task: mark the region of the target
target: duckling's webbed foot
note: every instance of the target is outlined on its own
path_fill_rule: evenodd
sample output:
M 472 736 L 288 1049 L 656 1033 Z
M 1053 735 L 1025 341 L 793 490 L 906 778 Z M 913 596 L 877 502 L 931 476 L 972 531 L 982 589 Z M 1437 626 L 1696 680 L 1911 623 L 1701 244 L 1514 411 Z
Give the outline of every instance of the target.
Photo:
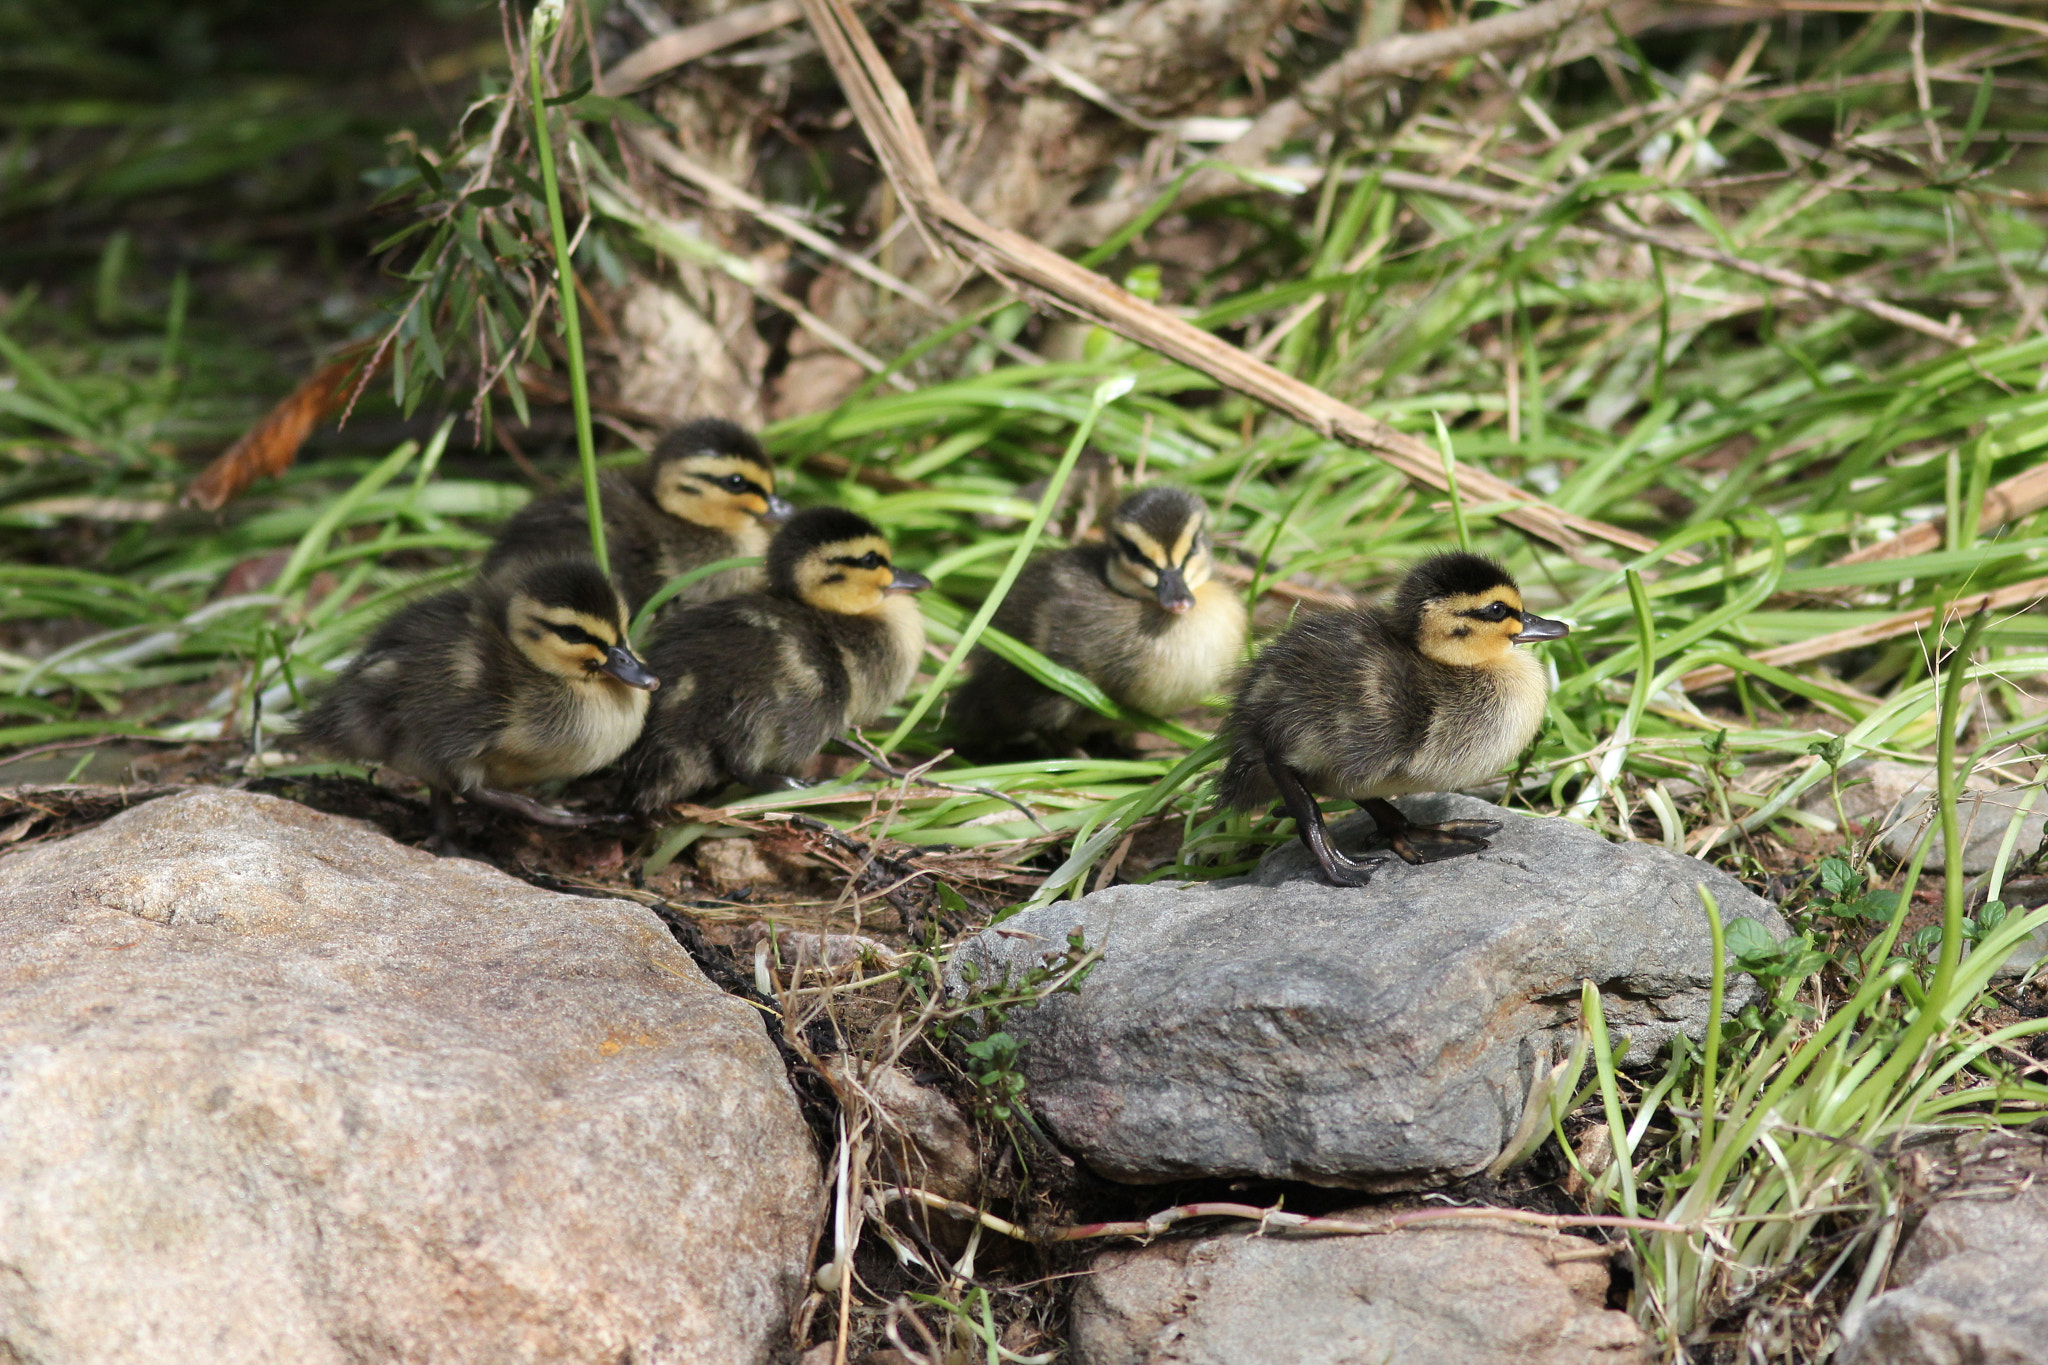
M 1392 803 L 1384 799 L 1368 798 L 1358 804 L 1374 818 L 1380 836 L 1391 850 L 1412 866 L 1484 851 L 1490 846 L 1487 837 L 1502 829 L 1501 822 L 1489 820 L 1452 820 L 1433 825 L 1420 825 L 1409 820 Z
M 1326 880 L 1337 886 L 1364 886 L 1369 882 L 1373 869 L 1385 860 L 1379 858 L 1353 859 L 1336 848 L 1331 840 L 1321 811 L 1299 775 L 1269 750 L 1266 755 L 1268 767 L 1288 812 L 1296 821 L 1298 835 L 1318 864 Z
M 581 815 L 555 807 L 516 793 L 481 786 L 468 789 L 463 794 L 468 799 L 513 813 L 539 824 L 567 828 L 581 828 L 617 820 L 615 816 Z

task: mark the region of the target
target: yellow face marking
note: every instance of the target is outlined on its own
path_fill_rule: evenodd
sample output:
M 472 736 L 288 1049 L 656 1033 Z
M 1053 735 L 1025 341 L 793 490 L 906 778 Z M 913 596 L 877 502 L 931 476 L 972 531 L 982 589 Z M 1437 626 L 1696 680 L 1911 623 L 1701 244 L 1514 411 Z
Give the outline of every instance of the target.
M 801 599 L 813 606 L 844 615 L 868 615 L 880 609 L 895 574 L 888 544 L 881 536 L 864 536 L 845 541 L 830 543 L 811 550 L 797 566 L 796 576 Z
M 655 499 L 665 512 L 682 520 L 734 535 L 756 524 L 768 511 L 776 480 L 773 469 L 750 457 L 712 452 L 694 452 L 665 460 L 658 467 L 655 482 Z
M 595 676 L 622 635 L 621 623 L 608 621 L 564 607 L 548 607 L 524 596 L 514 602 L 509 617 L 513 638 L 527 657 L 539 668 L 558 676 L 579 679 Z
M 1120 545 L 1111 559 L 1108 574 L 1112 586 L 1126 595 L 1141 598 L 1150 596 L 1158 586 L 1160 569 L 1181 569 L 1184 584 L 1191 590 L 1210 580 L 1214 564 L 1201 537 L 1206 518 L 1198 515 L 1184 524 L 1169 548 L 1132 521 L 1118 521 L 1111 525 L 1112 536 L 1135 550 L 1142 559 L 1136 560 Z
M 1424 656 L 1451 666 L 1476 667 L 1495 666 L 1512 655 L 1515 636 L 1521 632 L 1522 599 L 1513 587 L 1501 585 L 1478 594 L 1458 594 L 1432 600 L 1424 605 L 1417 644 Z

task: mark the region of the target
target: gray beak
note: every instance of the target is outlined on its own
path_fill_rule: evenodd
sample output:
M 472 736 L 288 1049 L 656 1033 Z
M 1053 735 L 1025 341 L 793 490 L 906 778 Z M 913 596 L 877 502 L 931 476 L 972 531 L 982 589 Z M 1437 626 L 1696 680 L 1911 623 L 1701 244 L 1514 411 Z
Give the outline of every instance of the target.
M 1523 612 L 1521 616 L 1521 631 L 1513 637 L 1513 643 L 1527 643 L 1561 638 L 1569 634 L 1569 626 L 1561 621 Z
M 925 590 L 932 586 L 930 580 L 916 572 L 896 567 L 893 573 L 892 582 L 883 590 L 888 593 L 913 593 Z
M 779 525 L 787 521 L 793 514 L 795 509 L 787 499 L 772 494 L 767 497 L 767 510 L 760 518 L 765 524 Z
M 658 689 L 660 682 L 633 653 L 621 646 L 613 646 L 607 650 L 605 662 L 600 667 L 600 671 L 610 675 L 629 687 L 650 691 Z
M 1169 567 L 1159 570 L 1156 592 L 1157 601 L 1162 608 L 1175 614 L 1183 614 L 1191 609 L 1195 603 L 1194 596 L 1187 586 L 1182 569 Z

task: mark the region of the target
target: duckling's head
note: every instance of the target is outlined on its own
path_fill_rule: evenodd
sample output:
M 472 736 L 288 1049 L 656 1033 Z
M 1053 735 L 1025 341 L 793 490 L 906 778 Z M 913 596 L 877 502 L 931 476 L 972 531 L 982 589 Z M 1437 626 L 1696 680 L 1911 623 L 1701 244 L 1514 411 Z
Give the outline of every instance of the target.
M 659 506 L 679 519 L 734 535 L 759 522 L 780 523 L 793 511 L 789 503 L 774 494 L 775 472 L 758 442 L 741 427 L 726 420 L 708 418 L 689 421 L 668 434 L 655 449 L 650 466 L 651 493 Z
M 535 666 L 550 674 L 580 682 L 592 682 L 653 691 L 660 683 L 627 645 L 627 606 L 613 585 L 591 560 L 567 558 L 532 562 L 512 568 L 493 584 L 500 599 L 498 618 L 506 634 Z
M 877 612 L 889 595 L 919 591 L 931 585 L 921 574 L 893 567 L 889 545 L 872 522 L 843 508 L 813 507 L 794 514 L 769 543 L 766 560 L 771 589 L 821 609 L 845 615 L 865 615 Z
M 1194 589 L 1209 580 L 1214 567 L 1206 531 L 1208 512 L 1200 498 L 1187 490 L 1154 484 L 1134 492 L 1118 506 L 1107 524 L 1111 553 L 1106 574 L 1109 585 L 1124 596 L 1155 600 L 1162 609 L 1180 615 L 1195 606 Z
M 1392 601 L 1393 618 L 1426 657 L 1451 666 L 1484 667 L 1506 660 L 1515 644 L 1558 638 L 1568 633 L 1566 624 L 1525 611 L 1518 585 L 1502 566 L 1490 559 L 1469 553 L 1453 552 L 1430 557 L 1413 566 L 1397 588 Z

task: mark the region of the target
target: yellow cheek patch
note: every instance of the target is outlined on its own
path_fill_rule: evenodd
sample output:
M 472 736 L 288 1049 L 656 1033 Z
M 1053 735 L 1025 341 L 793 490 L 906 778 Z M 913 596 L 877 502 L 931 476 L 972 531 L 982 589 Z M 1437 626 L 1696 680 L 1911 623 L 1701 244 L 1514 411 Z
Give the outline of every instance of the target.
M 800 565 L 797 576 L 803 598 L 813 605 L 839 614 L 862 615 L 878 609 L 894 576 L 888 543 L 877 535 L 824 545 L 811 552 Z M 881 561 L 872 569 L 857 562 L 872 552 Z

